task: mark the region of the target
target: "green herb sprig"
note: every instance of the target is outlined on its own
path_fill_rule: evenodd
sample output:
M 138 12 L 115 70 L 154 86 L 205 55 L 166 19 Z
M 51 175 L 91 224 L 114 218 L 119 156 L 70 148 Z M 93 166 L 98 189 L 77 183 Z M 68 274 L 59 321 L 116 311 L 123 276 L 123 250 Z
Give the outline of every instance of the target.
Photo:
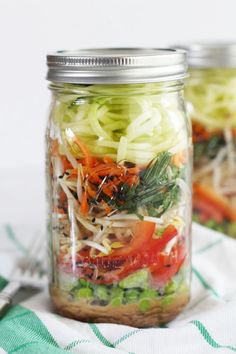
M 179 174 L 179 169 L 176 171 L 173 166 L 171 171 L 172 177 L 168 174 L 168 166 L 171 166 L 171 154 L 167 152 L 163 152 L 154 159 L 150 163 L 145 170 L 142 170 L 139 176 L 139 182 L 131 187 L 124 183 L 120 183 L 117 196 L 110 201 L 107 197 L 107 202 L 119 211 L 126 211 L 129 213 L 134 213 L 140 216 L 142 210 L 145 208 L 148 215 L 157 217 L 161 215 L 177 201 L 179 193 L 179 188 L 176 182 L 176 179 Z

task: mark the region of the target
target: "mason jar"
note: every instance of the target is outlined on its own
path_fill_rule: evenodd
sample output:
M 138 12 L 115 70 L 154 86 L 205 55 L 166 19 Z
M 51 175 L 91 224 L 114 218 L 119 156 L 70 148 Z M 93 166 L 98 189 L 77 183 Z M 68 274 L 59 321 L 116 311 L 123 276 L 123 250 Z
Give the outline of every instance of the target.
M 190 76 L 186 85 L 186 98 L 188 102 L 189 112 L 192 119 L 194 151 L 193 198 L 193 212 L 194 220 L 204 225 L 229 235 L 236 238 L 236 44 L 206 45 L 193 45 L 188 48 L 190 69 Z
M 46 137 L 47 143 L 47 168 L 50 264 L 50 294 L 57 313 L 82 321 L 119 323 L 139 327 L 159 325 L 172 320 L 189 301 L 190 285 L 191 181 L 191 129 L 186 115 L 183 97 L 183 79 L 186 75 L 186 56 L 184 51 L 163 49 L 102 49 L 55 52 L 47 56 L 49 86 L 52 93 L 52 101 Z

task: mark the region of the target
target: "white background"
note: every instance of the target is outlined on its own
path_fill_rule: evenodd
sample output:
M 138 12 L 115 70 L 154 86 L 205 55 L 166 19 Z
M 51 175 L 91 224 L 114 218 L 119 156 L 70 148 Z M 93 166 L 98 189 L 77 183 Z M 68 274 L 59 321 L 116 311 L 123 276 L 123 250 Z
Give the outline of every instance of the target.
M 0 222 L 33 222 L 42 223 L 44 219 L 44 187 L 43 183 L 44 153 L 44 133 L 50 96 L 47 89 L 45 56 L 47 52 L 59 49 L 70 49 L 83 47 L 140 46 L 160 46 L 197 41 L 236 41 L 236 0 L 226 0 L 222 1 L 212 0 L 55 0 L 0 0 L 0 158 L 0 199 L 6 201 L 5 205 L 1 202 Z

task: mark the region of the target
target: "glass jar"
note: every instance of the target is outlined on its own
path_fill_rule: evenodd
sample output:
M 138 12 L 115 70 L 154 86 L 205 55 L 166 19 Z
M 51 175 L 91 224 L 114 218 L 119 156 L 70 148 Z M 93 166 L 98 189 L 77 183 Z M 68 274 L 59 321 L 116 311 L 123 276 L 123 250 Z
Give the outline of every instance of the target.
M 58 52 L 48 56 L 50 88 L 52 92 L 52 105 L 47 131 L 47 157 L 51 276 L 50 281 L 50 293 L 57 312 L 65 316 L 88 322 L 109 322 L 141 327 L 146 327 L 165 323 L 173 319 L 189 301 L 190 285 L 191 167 L 191 130 L 186 116 L 182 90 L 186 69 L 185 52 L 172 50 L 111 49 L 68 52 Z
M 194 154 L 193 195 L 193 212 L 194 220 L 201 223 L 206 226 L 222 232 L 236 238 L 236 45 L 194 45 L 189 47 L 190 77 L 186 85 L 186 98 L 189 103 L 189 111 L 192 119 L 193 131 Z

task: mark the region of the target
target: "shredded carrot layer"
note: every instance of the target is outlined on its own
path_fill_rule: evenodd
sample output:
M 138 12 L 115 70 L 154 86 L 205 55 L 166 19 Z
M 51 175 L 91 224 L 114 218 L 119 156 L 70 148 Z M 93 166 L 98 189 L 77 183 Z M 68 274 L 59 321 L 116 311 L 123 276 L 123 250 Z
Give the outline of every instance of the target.
M 59 153 L 59 147 L 58 140 L 52 140 L 51 143 L 51 151 L 52 155 L 57 156 Z
M 197 198 L 203 200 L 207 203 L 211 205 L 223 215 L 223 216 L 232 221 L 236 221 L 236 211 L 225 197 L 219 195 L 218 196 L 216 191 L 212 188 L 211 187 L 195 183 L 193 186 L 194 198 Z
M 87 147 L 78 137 L 73 137 L 73 143 L 77 145 L 84 156 L 76 161 L 82 165 L 83 183 L 85 185 L 85 189 L 82 194 L 80 210 L 83 215 L 88 215 L 89 209 L 90 201 L 98 198 L 106 213 L 109 214 L 112 210 L 105 196 L 111 199 L 112 198 L 116 197 L 120 185 L 125 184 L 131 186 L 137 184 L 139 181 L 139 173 L 141 170 L 141 166 L 128 167 L 124 165 L 120 165 L 113 161 L 113 159 L 107 156 L 99 159 L 91 155 Z M 63 167 L 63 172 L 68 174 L 66 180 L 76 182 L 78 175 L 78 170 L 74 168 L 64 155 L 59 154 L 59 145 L 56 139 L 52 144 L 52 152 L 60 156 Z M 65 202 L 64 192 L 60 199 L 60 200 Z
M 89 210 L 89 207 L 87 199 L 87 193 L 88 192 L 84 191 L 82 197 L 81 205 L 80 210 L 83 215 L 87 215 Z
M 85 164 L 88 166 L 92 166 L 93 162 L 93 159 L 90 154 L 89 151 L 83 142 L 77 137 L 73 139 L 73 141 L 80 149 L 84 156 L 85 160 Z
M 193 143 L 195 143 L 201 141 L 205 141 L 210 139 L 212 135 L 212 133 L 208 132 L 202 124 L 195 122 L 194 121 L 192 125 L 193 133 Z
M 60 208 L 54 207 L 53 212 L 58 214 L 62 214 L 65 215 L 65 213 L 64 209 Z
M 107 156 L 104 156 L 103 158 L 103 162 L 109 164 L 109 163 L 113 163 L 114 162 L 113 159 Z
M 179 168 L 184 164 L 186 163 L 187 159 L 186 153 L 185 151 L 181 151 L 179 152 L 172 157 L 172 161 L 173 165 L 174 165 Z

